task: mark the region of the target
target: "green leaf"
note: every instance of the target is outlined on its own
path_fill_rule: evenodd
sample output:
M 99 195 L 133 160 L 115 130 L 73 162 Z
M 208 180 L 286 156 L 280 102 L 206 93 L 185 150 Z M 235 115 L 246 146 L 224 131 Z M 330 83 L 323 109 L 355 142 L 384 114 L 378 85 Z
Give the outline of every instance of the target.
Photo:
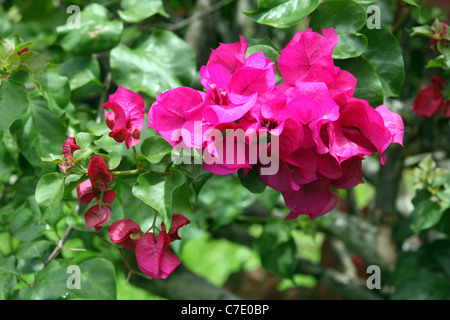
M 342 69 L 347 71 L 357 78 L 357 82 L 354 95 L 355 97 L 367 100 L 372 107 L 376 107 L 384 103 L 383 88 L 376 72 L 373 66 L 367 59 L 362 56 L 343 60 L 336 60 L 334 63 Z
M 154 135 L 144 140 L 141 146 L 141 151 L 144 157 L 151 163 L 155 164 L 160 162 L 166 155 L 170 154 L 173 148 L 171 144 L 167 142 L 164 138 L 158 135 Z
M 16 276 L 18 272 L 15 265 L 16 263 L 14 255 L 7 257 L 0 257 L 0 300 L 5 300 L 9 299 L 11 295 L 17 284 Z
M 14 120 L 18 119 L 24 116 L 29 106 L 25 87 L 23 84 L 14 80 L 8 79 L 8 80 L 0 82 L 0 115 L 1 113 L 0 122 L 0 138 L 10 127 Z
M 151 35 L 144 38 L 142 42 L 131 48 L 121 44 L 116 47 L 111 51 L 110 62 L 112 73 L 116 83 L 136 92 L 144 92 L 153 97 L 162 92 L 177 87 L 190 84 L 195 74 L 196 68 L 195 56 L 188 44 L 172 32 L 165 30 L 158 30 Z
M 434 59 L 430 59 L 427 64 L 426 67 L 427 68 L 432 68 L 434 67 L 439 68 L 443 68 L 445 60 L 444 57 L 444 55 L 441 55 Z
M 210 172 L 204 172 L 204 173 L 194 179 L 192 183 L 196 196 L 197 199 L 201 190 L 205 184 L 214 174 Z
M 7 300 L 11 298 L 12 292 L 15 288 L 17 284 L 17 280 L 15 276 L 15 275 L 8 273 L 4 273 L 0 272 L 0 300 Z M 0 260 L 1 262 L 1 257 Z
M 45 259 L 44 257 L 44 253 L 51 247 L 55 245 L 55 244 L 50 241 L 46 240 L 38 240 L 40 241 L 36 241 L 24 242 L 20 244 L 17 250 L 16 257 L 19 259 L 32 259 L 39 258 L 43 260 Z
M 16 268 L 16 259 L 14 256 L 11 256 L 7 257 L 0 257 L 0 273 L 18 274 L 18 272 Z
M 67 77 L 69 80 L 70 87 L 72 91 L 90 83 L 95 83 L 101 86 L 100 77 L 100 67 L 98 61 L 90 55 L 88 56 L 78 56 L 67 60 L 62 63 L 58 68 L 58 72 L 63 76 Z
M 243 175 L 243 171 L 239 169 L 238 173 L 241 184 L 253 193 L 261 193 L 266 189 L 266 185 L 263 183 L 259 177 L 256 169 L 253 169 L 249 171 L 245 177 Z
M 335 0 L 331 1 L 325 1 L 319 4 L 316 10 L 311 14 L 310 21 L 310 26 L 314 32 L 319 32 L 323 29 L 333 27 L 337 34 L 350 34 L 362 28 L 366 24 L 367 14 L 365 9 L 361 4 L 354 1 L 346 0 Z
M 109 13 L 107 9 L 101 5 L 94 3 L 86 6 L 82 12 L 80 12 L 81 18 L 80 29 L 70 29 L 65 25 L 58 27 L 57 31 L 61 38 L 59 42 L 60 44 L 66 52 L 79 55 L 102 52 L 111 49 L 118 44 L 123 28 L 123 22 L 119 20 L 109 21 Z
M 119 166 L 122 159 L 122 155 L 118 152 L 116 151 L 112 151 L 108 153 L 108 154 L 105 158 L 104 156 L 104 160 L 108 168 L 108 169 L 113 170 L 117 168 Z
M 52 65 L 49 59 L 40 53 L 35 51 L 29 51 L 23 52 L 20 56 L 20 62 L 19 69 L 39 76 L 43 77 L 48 66 Z
M 422 230 L 429 228 L 437 224 L 440 220 L 445 209 L 442 208 L 438 203 L 431 200 L 431 194 L 425 189 L 421 189 L 423 190 L 418 190 L 416 195 L 413 199 L 414 208 L 410 215 L 411 223 L 411 229 L 417 234 Z
M 174 190 L 182 185 L 186 181 L 184 176 L 179 170 L 171 170 L 171 175 L 164 177 L 155 172 L 144 173 L 140 175 L 132 189 L 133 195 L 141 200 L 145 203 L 159 212 L 168 231 L 171 225 L 172 213 L 172 195 Z
M 64 156 L 61 154 L 55 155 L 51 153 L 44 157 L 41 157 L 41 160 L 45 162 L 48 162 L 61 163 L 65 162 Z
M 15 39 L 14 41 L 16 35 L 12 35 L 6 38 L 1 38 L 0 47 L 0 81 L 4 80 L 10 77 L 16 70 L 20 63 L 20 58 L 15 50 L 14 51 L 15 45 Z
M 436 162 L 435 162 L 431 153 L 429 153 L 419 162 L 418 167 L 419 168 L 424 171 L 427 172 L 436 168 Z
M 345 59 L 357 57 L 359 56 L 366 50 L 368 41 L 365 35 L 357 33 L 352 34 L 338 34 L 338 42 L 333 51 L 333 56 L 332 54 L 333 59 Z
M 39 213 L 34 212 L 24 204 L 15 212 L 11 220 L 11 231 L 14 237 L 15 238 L 20 241 L 31 241 L 39 237 L 43 234 L 46 229 L 44 224 L 41 223 Z
M 242 12 L 258 23 L 272 26 L 278 28 L 289 28 L 303 21 L 309 14 L 315 10 L 318 4 L 318 0 L 258 0 L 258 8 L 256 11 L 248 12 Z
M 96 135 L 86 132 L 80 132 L 75 135 L 75 140 L 77 145 L 82 149 L 90 148 L 93 142 L 103 137 L 101 136 L 103 135 Z
M 62 111 L 69 103 L 71 94 L 69 81 L 67 77 L 61 76 L 55 68 L 49 68 L 44 76 L 42 77 L 35 75 L 31 77 L 37 85 L 38 89 L 47 102 L 50 110 L 59 115 Z
M 69 291 L 66 284 L 67 279 L 69 275 L 66 272 L 66 268 L 57 260 L 52 260 L 46 267 L 36 273 L 35 281 L 32 286 L 21 289 L 19 293 L 19 298 L 23 300 L 49 300 L 61 298 L 65 293 Z
M 270 60 L 274 62 L 278 61 L 279 56 L 280 54 L 276 49 L 271 46 L 263 44 L 259 44 L 251 46 L 250 45 L 247 49 L 246 54 L 247 57 L 252 54 L 258 52 L 263 52 L 265 57 L 270 59 Z
M 77 160 L 88 159 L 92 153 L 95 153 L 99 151 L 95 148 L 87 148 L 85 149 L 79 149 L 74 151 L 73 154 L 74 159 Z
M 143 20 L 156 14 L 159 14 L 167 18 L 169 17 L 162 4 L 162 0 L 148 0 L 144 1 L 138 0 L 122 0 L 121 3 L 122 10 L 117 11 L 120 17 L 124 20 L 131 23 L 137 23 L 143 21 Z
M 409 30 L 407 30 L 410 35 L 410 36 L 421 35 L 429 37 L 433 36 L 432 35 L 432 31 L 431 27 L 427 25 L 423 25 L 423 26 L 414 27 Z
M 90 177 L 85 174 L 71 174 L 67 176 L 66 175 L 65 181 L 64 194 L 63 198 L 66 198 L 74 188 L 75 188 L 81 183 L 89 178 Z
M 80 289 L 74 289 L 70 292 L 78 298 L 84 299 L 103 300 L 116 300 L 116 277 L 114 265 L 108 260 L 101 258 L 95 258 L 86 261 L 80 264 L 81 278 Z
M 64 179 L 62 175 L 58 173 L 50 173 L 41 177 L 37 185 L 35 195 L 37 203 L 41 212 L 41 221 L 52 216 L 55 211 L 59 209 L 63 197 L 64 191 Z
M 398 96 L 405 79 L 404 65 L 402 53 L 398 42 L 396 38 L 386 26 L 382 25 L 380 29 L 373 29 L 363 28 L 361 32 L 367 37 L 368 41 L 367 49 L 364 51 L 363 55 L 373 66 L 381 82 L 384 93 L 384 97 L 389 97 Z
M 298 260 L 296 252 L 296 247 L 294 239 L 290 235 L 290 227 L 282 221 L 274 221 L 266 225 L 260 237 L 254 241 L 254 248 L 260 255 L 262 264 L 265 269 L 270 272 L 285 278 L 291 278 L 295 270 Z
M 420 4 L 420 0 L 403 0 L 403 2 L 404 2 L 411 5 L 418 7 L 422 6 Z
M 15 139 L 21 154 L 35 167 L 40 167 L 47 163 L 41 162 L 41 156 L 51 154 L 61 154 L 62 146 L 67 137 L 65 120 L 59 117 L 48 109 L 46 101 L 35 92 L 28 97 L 30 107 L 23 117 L 12 124 L 10 130 Z M 48 163 L 48 167 L 54 168 L 54 165 Z

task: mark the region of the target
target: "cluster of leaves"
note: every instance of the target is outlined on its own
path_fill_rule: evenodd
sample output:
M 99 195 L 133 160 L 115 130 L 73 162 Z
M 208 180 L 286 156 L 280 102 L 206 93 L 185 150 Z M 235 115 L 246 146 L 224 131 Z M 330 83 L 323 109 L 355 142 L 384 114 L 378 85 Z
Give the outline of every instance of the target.
M 108 129 L 101 117 L 101 106 L 119 84 L 143 95 L 148 107 L 159 92 L 194 83 L 197 74 L 195 53 L 183 37 L 184 30 L 170 30 L 163 26 L 172 22 L 173 13 L 177 10 L 186 16 L 192 13 L 194 1 L 168 0 L 165 7 L 162 0 L 143 1 L 131 0 L 65 1 L 28 2 L 23 0 L 0 6 L 0 110 L 0 194 L 0 299 L 115 299 L 124 296 L 124 264 L 121 253 L 108 240 L 106 231 L 95 233 L 86 230 L 82 213 L 88 209 L 78 204 L 75 189 L 86 177 L 85 170 L 90 155 L 101 155 L 110 170 L 129 171 L 137 169 L 134 152 L 107 136 Z M 142 131 L 138 162 L 142 167 L 137 175 L 123 175 L 113 184 L 117 197 L 112 205 L 112 221 L 130 217 L 146 229 L 156 217 L 169 226 L 172 212 L 184 213 L 192 222 L 174 249 L 189 268 L 203 274 L 216 284 L 223 285 L 212 272 L 229 265 L 222 278 L 246 264 L 234 256 L 239 250 L 221 244 L 209 248 L 210 252 L 231 252 L 228 261 L 212 262 L 217 256 L 193 250 L 188 241 L 202 240 L 202 248 L 215 245 L 208 237 L 223 227 L 234 224 L 246 227 L 256 239 L 251 252 L 257 256 L 255 265 L 286 279 L 295 278 L 299 255 L 305 256 L 303 237 L 299 229 L 316 228 L 308 221 L 279 221 L 287 214 L 277 192 L 263 187 L 258 179 L 214 176 L 202 171 L 201 165 L 173 165 L 170 158 L 171 146 L 152 130 Z M 339 42 L 333 53 L 336 65 L 352 73 L 358 80 L 355 96 L 368 100 L 373 107 L 383 104 L 386 98 L 397 97 L 405 80 L 404 65 L 400 45 L 391 30 L 393 21 L 384 18 L 392 13 L 384 1 L 330 0 L 320 2 L 316 0 L 259 0 L 256 10 L 243 13 L 252 20 L 267 27 L 271 35 L 284 33 L 287 40 L 298 29 L 309 25 L 315 32 L 332 26 L 338 34 Z M 436 296 L 414 296 L 418 298 L 443 298 L 448 287 L 443 279 L 449 275 L 447 239 L 422 247 L 417 253 L 409 252 L 400 258 L 391 283 L 399 288 L 392 298 L 412 298 L 410 287 L 419 281 L 426 283 L 426 293 L 440 287 Z M 449 175 L 423 162 L 418 170 L 422 185 L 416 194 L 408 228 L 421 235 L 433 228 L 448 234 Z M 61 155 L 61 148 L 67 136 L 74 136 L 81 149 L 73 152 L 79 170 L 65 176 L 56 166 L 65 160 Z M 262 51 L 275 62 L 282 46 L 269 39 L 249 39 L 249 53 Z M 384 8 L 380 29 L 369 29 L 367 6 L 378 3 Z M 81 272 L 81 290 L 68 290 L 68 265 L 79 265 Z M 70 15 L 65 8 L 74 4 L 81 6 L 80 29 L 71 29 L 66 22 Z M 241 214 L 256 204 L 263 207 L 269 216 L 248 216 Z M 414 272 L 401 272 L 413 265 L 417 267 Z M 129 298 L 135 298 L 138 290 L 133 288 Z M 444 68 L 447 48 L 442 48 Z M 403 1 L 417 7 L 416 0 Z M 168 177 L 156 172 L 172 172 Z M 315 246 L 314 263 L 319 252 Z M 227 7 L 236 4 L 226 0 Z M 251 191 L 244 193 L 242 185 Z
M 450 40 L 450 34 L 448 29 L 447 31 L 447 24 L 444 23 L 438 20 L 440 19 L 435 19 L 431 26 L 429 25 L 424 25 L 412 28 L 410 31 L 410 35 L 413 36 L 419 35 L 428 37 L 430 40 L 431 46 L 433 50 L 437 51 L 438 55 L 436 58 L 429 60 L 426 67 L 429 68 L 433 67 L 440 68 L 446 70 L 450 70 L 450 53 L 449 49 L 447 45 Z

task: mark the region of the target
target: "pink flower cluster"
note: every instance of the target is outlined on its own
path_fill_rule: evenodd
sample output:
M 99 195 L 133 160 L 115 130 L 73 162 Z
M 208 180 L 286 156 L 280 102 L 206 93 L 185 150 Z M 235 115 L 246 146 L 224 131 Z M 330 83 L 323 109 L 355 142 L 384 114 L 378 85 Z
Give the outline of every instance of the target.
M 172 224 L 168 233 L 163 222 L 161 225 L 161 229 L 156 237 L 153 232 L 144 233 L 138 224 L 131 219 L 124 219 L 114 222 L 108 229 L 111 241 L 119 243 L 126 248 L 131 250 L 135 250 L 136 259 L 138 266 L 142 272 L 151 277 L 157 279 L 166 279 L 169 274 L 173 272 L 180 263 L 179 258 L 174 255 L 170 250 L 169 246 L 172 241 L 181 239 L 178 234 L 178 230 L 191 222 L 183 215 L 174 213 L 172 216 Z
M 426 87 L 419 92 L 417 96 L 411 109 L 419 116 L 426 117 L 430 117 L 437 113 L 441 110 L 445 117 L 450 118 L 450 100 L 445 100 L 442 92 L 445 87 L 445 81 L 443 77 L 438 75 L 432 76 L 431 86 Z
M 242 36 L 238 43 L 222 44 L 213 51 L 206 65 L 201 68 L 200 73 L 204 91 L 199 91 L 186 87 L 180 87 L 159 94 L 148 112 L 148 124 L 176 148 L 202 149 L 202 154 L 218 158 L 222 157 L 235 148 L 233 160 L 202 164 L 205 170 L 218 174 L 228 174 L 242 169 L 245 176 L 251 170 L 257 170 L 262 181 L 270 187 L 281 192 L 291 212 L 285 219 L 293 219 L 304 213 L 314 219 L 332 210 L 337 202 L 337 197 L 329 188 L 349 188 L 363 182 L 361 175 L 361 161 L 367 156 L 379 152 L 382 165 L 387 160 L 383 153 L 390 143 L 403 143 L 403 122 L 400 116 L 392 112 L 384 104 L 373 109 L 366 100 L 355 98 L 354 93 L 357 79 L 348 72 L 334 65 L 331 52 L 339 40 L 333 28 L 322 30 L 322 35 L 310 29 L 297 33 L 281 52 L 278 61 L 278 67 L 284 82 L 276 84 L 275 64 L 260 51 L 247 56 L 247 42 Z M 279 159 L 279 169 L 273 174 L 263 174 L 262 170 L 268 164 L 256 155 L 257 161 L 251 161 L 256 156 L 248 152 L 253 143 Z M 245 134 L 237 143 L 225 138 L 230 130 L 242 130 Z M 238 144 L 249 146 L 245 151 L 239 151 Z

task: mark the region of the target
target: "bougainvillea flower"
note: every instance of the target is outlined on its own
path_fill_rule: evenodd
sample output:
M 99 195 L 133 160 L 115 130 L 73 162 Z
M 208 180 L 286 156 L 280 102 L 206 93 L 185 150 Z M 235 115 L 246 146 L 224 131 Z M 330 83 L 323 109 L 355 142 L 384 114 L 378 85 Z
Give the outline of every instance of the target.
M 157 279 L 166 279 L 168 275 L 172 273 L 181 262 L 180 262 L 179 258 L 174 255 L 169 248 L 171 241 L 170 237 L 165 231 L 160 231 L 157 237 L 152 233 L 143 234 L 136 243 L 135 252 L 138 266 L 142 272 L 151 277 Z
M 420 91 L 415 100 L 412 109 L 418 116 L 426 117 L 430 117 L 438 112 L 440 107 L 443 102 L 443 98 L 442 94 L 438 88 L 432 87 L 426 87 Z
M 110 205 L 100 205 L 98 204 L 93 206 L 86 212 L 84 218 L 85 216 L 86 228 L 88 229 L 94 227 L 96 232 L 97 231 L 101 230 L 102 226 L 108 222 L 110 222 L 109 221 L 111 217 L 111 209 Z
M 143 98 L 138 94 L 121 86 L 119 86 L 116 92 L 109 96 L 109 101 L 103 104 L 107 126 L 112 130 L 108 135 L 121 144 L 124 140 L 127 148 L 137 145 L 140 141 L 140 135 L 143 127 L 145 114 L 145 106 Z M 107 111 L 106 109 L 110 109 L 112 111 Z
M 93 187 L 104 191 L 108 189 L 110 184 L 114 177 L 109 174 L 113 171 L 108 169 L 106 164 L 101 156 L 93 156 L 90 160 L 87 170 Z
M 245 133 L 242 129 L 238 129 L 232 124 L 229 124 L 221 126 L 217 126 L 205 133 L 206 138 L 205 139 L 206 145 L 203 151 L 204 160 L 203 163 L 203 169 L 209 172 L 220 175 L 230 174 L 242 168 L 251 169 L 251 165 L 249 162 L 248 154 L 249 150 L 246 141 Z
M 200 70 L 201 82 L 206 89 L 208 100 L 208 108 L 205 108 L 203 115 L 205 120 L 213 124 L 217 124 L 235 121 L 247 113 L 255 104 L 258 96 L 270 91 L 274 88 L 276 80 L 274 63 L 269 59 L 264 57 L 263 52 L 256 52 L 248 57 L 244 62 L 244 64 L 233 72 L 221 64 L 210 64 L 206 66 L 202 66 Z
M 339 107 L 331 97 L 327 87 L 323 82 L 304 82 L 303 83 L 299 83 L 294 87 L 286 91 L 286 93 L 292 100 L 288 103 L 287 107 L 291 112 L 295 114 L 298 119 L 311 130 L 313 140 L 317 146 L 317 153 L 324 153 L 328 152 L 328 148 L 324 144 L 320 136 L 322 126 L 328 122 L 337 120 L 339 117 Z
M 315 81 L 319 81 L 327 83 L 332 83 L 334 79 L 336 70 L 335 71 L 332 55 L 333 49 L 337 42 L 334 36 L 336 32 L 332 29 L 325 31 L 326 37 L 312 31 L 312 28 L 304 31 L 298 32 L 281 52 L 278 61 L 278 66 L 283 79 L 288 84 L 294 86 L 297 81 L 304 81 L 308 82 Z
M 111 241 L 121 243 L 124 247 L 135 251 L 136 259 L 140 270 L 147 275 L 156 279 L 164 279 L 180 264 L 180 260 L 170 251 L 169 246 L 172 241 L 181 239 L 178 234 L 178 230 L 191 222 L 181 214 L 174 213 L 172 216 L 172 223 L 168 234 L 167 232 L 164 223 L 161 223 L 161 230 L 156 238 L 154 233 L 143 233 L 139 225 L 131 219 L 122 219 L 115 222 L 108 228 L 109 234 Z
M 128 249 L 134 250 L 137 242 L 140 237 L 143 233 L 139 225 L 131 219 L 122 219 L 115 222 L 108 227 L 109 235 L 111 241 L 120 243 L 124 247 Z
M 418 115 L 424 117 L 428 117 L 432 116 L 437 113 L 441 107 L 444 108 L 448 105 L 447 101 L 444 98 L 442 91 L 445 87 L 445 80 L 439 75 L 432 76 L 431 87 L 427 87 L 421 90 L 418 94 L 411 109 Z M 444 115 L 447 115 L 444 109 L 443 111 Z
M 392 140 L 392 135 L 385 125 L 383 117 L 374 109 L 370 107 L 366 100 L 354 98 L 340 110 L 339 120 L 328 123 L 328 136 L 330 153 L 340 163 L 347 159 L 357 155 L 366 155 L 378 152 L 381 158 L 381 163 L 384 164 L 386 159 L 383 152 Z
M 216 64 L 207 67 L 203 65 L 200 71 L 201 78 L 202 83 L 206 89 L 207 97 L 208 98 L 207 103 L 208 107 L 204 108 L 203 115 L 204 119 L 210 123 L 215 125 L 234 121 L 240 118 L 246 113 L 255 105 L 257 98 L 257 92 L 250 95 L 243 95 L 231 93 L 228 87 L 232 77 L 231 73 L 224 67 Z
M 397 143 L 403 146 L 404 126 L 403 120 L 400 115 L 393 112 L 387 107 L 385 105 L 381 105 L 374 109 L 382 116 L 385 126 L 391 134 L 392 138 L 390 142 Z
M 244 119 L 240 119 L 239 126 L 243 128 L 249 138 L 249 143 L 257 143 L 261 148 L 261 144 L 264 144 L 263 138 L 265 133 L 269 137 L 278 136 L 279 149 L 278 153 L 282 159 L 284 155 L 289 155 L 300 147 L 303 139 L 303 129 L 302 124 L 292 111 L 286 108 L 287 96 L 283 93 L 275 90 L 260 96 L 256 105 Z
M 176 213 L 172 213 L 172 222 L 171 227 L 168 234 L 170 237 L 171 241 L 177 240 L 181 239 L 178 234 L 178 230 L 182 227 L 190 223 L 191 221 L 181 214 Z M 166 232 L 165 224 L 163 222 L 161 225 L 161 231 Z
M 99 197 L 100 193 L 100 190 L 92 188 L 92 183 L 90 179 L 84 181 L 77 186 L 77 194 L 78 200 L 81 204 L 86 205 L 87 205 L 95 198 Z
M 201 147 L 203 143 L 202 138 L 204 129 L 202 122 L 202 108 L 204 104 L 205 97 L 205 93 L 186 87 L 179 87 L 174 89 L 167 91 L 157 95 L 156 100 L 152 105 L 148 114 L 148 128 L 152 128 L 169 142 L 173 146 L 177 146 L 184 138 L 184 143 L 189 147 L 194 148 Z
M 298 217 L 298 215 L 308 215 L 313 220 L 330 211 L 334 208 L 337 202 L 337 196 L 329 190 L 330 187 L 329 180 L 325 178 L 319 178 L 319 179 L 304 185 L 297 191 L 291 191 L 283 192 L 282 194 L 287 206 L 292 210 L 286 217 L 286 220 L 294 219 Z
M 68 137 L 64 143 L 63 144 L 62 150 L 63 156 L 66 161 L 62 163 L 59 164 L 59 166 L 64 173 L 70 173 L 71 170 L 75 163 L 75 159 L 73 157 L 73 152 L 82 148 L 76 144 L 76 141 L 74 137 Z
M 362 158 L 358 156 L 347 159 L 340 164 L 341 169 L 341 173 L 340 177 L 330 180 L 330 183 L 333 187 L 341 189 L 346 189 L 351 188 L 363 183 L 361 167 L 362 165 Z
M 209 59 L 206 66 L 217 64 L 224 66 L 230 73 L 233 73 L 240 67 L 244 65 L 247 48 L 248 46 L 244 37 L 240 36 L 240 41 L 235 43 L 228 44 L 220 43 L 217 49 L 213 49 Z
M 78 150 L 82 148 L 76 144 L 76 141 L 74 137 L 68 137 L 64 143 L 62 148 L 62 152 L 65 159 L 66 159 L 70 156 L 73 157 L 73 152 L 76 150 Z

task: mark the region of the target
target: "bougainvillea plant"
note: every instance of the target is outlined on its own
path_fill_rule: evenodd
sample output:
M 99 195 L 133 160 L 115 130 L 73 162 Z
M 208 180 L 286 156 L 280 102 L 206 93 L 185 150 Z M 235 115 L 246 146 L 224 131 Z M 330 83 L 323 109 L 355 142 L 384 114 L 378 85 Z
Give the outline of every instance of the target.
M 450 35 L 447 0 L 315 0 L 199 1 L 156 0 L 62 1 L 2 1 L 0 12 L 0 299 L 229 299 L 238 298 L 411 299 L 449 299 L 448 266 L 450 235 L 449 113 Z M 381 288 L 369 284 L 369 271 L 379 265 Z

